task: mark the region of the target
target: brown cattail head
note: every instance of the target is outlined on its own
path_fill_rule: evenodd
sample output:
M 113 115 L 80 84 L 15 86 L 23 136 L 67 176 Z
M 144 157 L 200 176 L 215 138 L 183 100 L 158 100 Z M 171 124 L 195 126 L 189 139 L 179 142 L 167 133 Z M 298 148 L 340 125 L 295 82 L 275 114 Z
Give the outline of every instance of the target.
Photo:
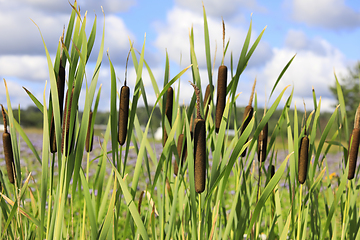
M 120 105 L 119 109 L 118 128 L 118 141 L 120 145 L 123 145 L 125 142 L 127 134 L 128 117 L 129 111 L 129 94 L 130 90 L 128 86 L 122 86 L 120 93 Z
M 218 133 L 220 126 L 222 118 L 226 103 L 226 98 L 227 78 L 227 67 L 223 65 L 221 65 L 218 70 L 218 77 L 217 96 L 217 101 L 215 118 L 215 129 L 216 133 Z
M 206 139 L 205 120 L 197 118 L 195 119 L 194 150 L 194 169 L 195 189 L 197 193 L 202 193 L 205 189 L 206 173 Z
M 298 169 L 298 180 L 300 184 L 303 184 L 305 182 L 307 173 L 308 163 L 308 153 L 309 143 L 309 139 L 306 135 L 301 139 L 300 144 L 299 152 Z
M 270 169 L 271 177 L 272 178 L 274 176 L 275 172 L 275 167 L 272 163 L 272 165 L 268 167 L 272 168 Z
M 90 111 L 89 116 L 88 131 L 87 129 L 86 141 L 85 148 L 87 152 L 91 152 L 92 151 L 93 143 L 94 132 L 91 133 L 91 131 L 92 117 L 93 113 L 94 112 Z M 91 137 L 90 135 L 91 134 Z
M 179 156 L 179 160 L 181 161 L 181 165 L 182 167 L 185 160 L 186 160 L 187 154 L 187 145 L 186 140 L 184 134 L 180 134 L 178 138 L 177 149 L 178 154 Z M 176 160 L 175 159 L 174 169 L 174 173 L 177 177 L 178 171 L 178 165 Z
M 10 183 L 14 184 L 14 181 L 15 177 L 13 165 L 14 162 L 13 158 L 13 154 L 11 140 L 10 133 L 8 133 L 7 128 L 6 114 L 4 109 L 3 105 L 1 105 L 2 111 L 3 121 L 4 125 L 3 142 L 4 153 L 6 165 L 6 167 L 8 175 L 8 180 L 9 178 Z
M 360 128 L 360 103 L 356 111 L 354 122 L 354 128 Z
M 267 144 L 268 132 L 268 123 L 266 123 L 264 127 L 261 131 L 258 138 L 258 150 L 257 148 L 258 156 L 258 161 L 264 162 L 266 159 Z
M 166 102 L 165 107 L 165 115 L 169 122 L 170 128 L 172 125 L 172 121 L 173 103 L 173 88 L 171 87 L 170 86 L 167 90 Z M 166 129 L 164 125 L 164 137 L 163 146 L 164 146 L 166 142 L 168 137 Z M 164 119 L 164 124 L 165 124 L 166 119 Z
M 205 107 L 205 120 L 207 117 L 209 106 L 211 99 L 211 89 L 213 89 L 213 87 L 212 85 L 211 87 L 209 83 L 206 88 L 204 99 L 204 104 L 203 104 Z
M 247 105 L 249 106 L 246 106 L 244 111 L 243 120 L 240 130 L 240 134 L 242 134 L 250 122 L 253 115 L 253 107 L 251 105 Z M 242 152 L 241 156 L 244 157 L 246 156 L 246 149 Z
M 72 148 L 73 142 L 73 137 L 70 144 L 70 148 L 68 150 L 69 131 L 70 126 L 71 108 L 73 98 L 74 88 L 73 86 L 69 97 L 68 91 L 69 93 L 69 88 L 67 91 L 66 96 L 64 113 L 65 113 L 63 120 L 62 143 L 62 148 L 61 150 L 63 154 L 65 149 L 65 154 L 67 157 L 69 153 L 70 154 Z M 75 123 L 74 126 L 75 128 Z M 66 140 L 65 138 L 66 135 Z M 64 146 L 65 144 L 65 148 Z
M 348 162 L 349 166 L 348 179 L 350 180 L 354 178 L 356 165 L 358 153 L 359 143 L 360 132 L 360 128 L 354 128 L 350 136 L 349 145 L 349 158 Z M 352 142 L 351 140 L 352 137 Z M 351 143 L 351 147 L 350 145 Z
M 200 109 L 200 92 L 196 85 L 191 83 L 195 90 L 197 97 L 197 116 L 194 122 L 195 127 L 194 134 L 194 173 L 195 185 L 195 189 L 197 193 L 201 193 L 205 190 L 206 172 L 206 137 L 205 120 L 201 117 L 199 107 Z
M 60 59 L 60 63 L 58 75 L 57 80 L 57 86 L 59 103 L 60 117 L 60 121 L 62 121 L 63 111 L 64 90 L 65 82 L 65 69 L 62 64 L 61 57 Z M 54 116 L 52 113 L 50 132 L 50 149 L 51 153 L 55 153 L 57 151 L 56 140 L 55 129 Z
M 141 213 L 141 206 L 144 193 L 144 192 L 143 190 L 140 194 L 138 204 L 138 211 L 140 215 Z

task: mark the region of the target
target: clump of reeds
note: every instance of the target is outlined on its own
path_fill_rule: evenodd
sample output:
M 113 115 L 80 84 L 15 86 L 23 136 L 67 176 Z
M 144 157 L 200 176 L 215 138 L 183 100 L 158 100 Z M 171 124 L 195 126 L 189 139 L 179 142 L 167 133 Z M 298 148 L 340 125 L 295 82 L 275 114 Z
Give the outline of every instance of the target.
M 120 102 L 118 118 L 118 141 L 121 146 L 125 143 L 126 138 L 127 134 L 128 119 L 129 111 L 129 104 L 130 90 L 126 83 L 127 83 L 127 67 L 129 56 L 131 51 L 131 47 L 127 57 L 125 71 L 125 77 L 124 84 L 121 88 L 120 93 Z
M 91 134 L 92 117 L 93 113 L 94 112 L 90 111 L 89 116 L 89 120 L 87 132 L 86 139 L 85 148 L 87 152 L 91 152 L 93 147 L 93 140 L 94 134 L 93 130 Z
M 4 127 L 3 138 L 3 144 L 6 167 L 8 175 L 8 180 L 9 178 L 10 183 L 14 184 L 15 175 L 14 168 L 14 163 L 12 146 L 10 133 L 7 130 L 7 125 L 6 114 L 3 105 L 1 104 L 3 120 Z
M 255 78 L 253 85 L 248 105 L 245 108 L 242 123 L 240 130 L 240 134 L 242 134 L 244 130 L 245 130 L 249 123 L 253 115 L 253 110 L 252 103 L 255 90 L 256 83 L 256 79 Z M 246 149 L 242 152 L 241 156 L 244 157 L 246 156 L 246 150 L 248 149 Z
M 222 64 L 223 65 L 219 66 L 218 72 L 217 93 L 217 98 L 215 118 L 215 132 L 218 133 L 219 131 L 220 126 L 222 118 L 226 103 L 226 99 L 227 81 L 227 67 L 223 64 L 224 58 L 224 54 L 225 50 L 223 46 L 223 57 Z M 225 44 L 225 25 L 223 20 L 223 45 Z
M 165 115 L 169 122 L 170 128 L 172 124 L 172 120 L 173 102 L 173 88 L 170 86 L 167 90 L 166 100 L 165 109 Z M 164 146 L 167 140 L 168 136 L 165 125 L 164 126 L 164 137 L 163 144 Z M 167 119 L 164 119 L 164 125 L 166 120 Z
M 68 148 L 69 133 L 70 123 L 71 110 L 73 97 L 74 91 L 74 87 L 72 87 L 70 95 L 69 94 L 69 89 L 67 90 L 65 103 L 65 107 L 64 111 L 65 115 L 63 119 L 63 123 L 62 140 L 62 152 L 63 154 L 65 150 L 65 155 L 67 156 L 71 153 L 73 142 L 73 137 L 70 144 L 70 148 Z M 73 126 L 75 127 L 75 123 Z M 66 139 L 65 137 L 66 135 Z
M 298 180 L 300 184 L 303 184 L 305 182 L 307 173 L 308 163 L 308 153 L 309 143 L 309 139 L 307 135 L 306 126 L 306 113 L 305 102 L 304 104 L 305 113 L 304 120 L 304 136 L 301 138 L 299 151 L 298 170 Z
M 354 124 L 354 128 L 350 136 L 349 143 L 348 152 L 349 150 L 349 158 L 348 162 L 349 166 L 348 179 L 351 180 L 354 178 L 355 174 L 356 165 L 358 153 L 359 144 L 360 130 L 360 105 L 359 103 L 355 116 Z
M 197 193 L 201 193 L 205 190 L 206 172 L 206 137 L 205 120 L 201 117 L 200 110 L 200 91 L 196 85 L 190 82 L 190 84 L 194 87 L 197 99 L 197 116 L 194 122 L 195 127 L 194 134 L 194 173 L 195 185 L 195 189 Z
M 59 70 L 57 78 L 57 83 L 58 97 L 59 103 L 60 117 L 60 121 L 62 121 L 63 111 L 64 88 L 65 86 L 65 68 L 64 68 L 62 63 L 62 59 L 60 57 L 60 63 Z M 50 132 L 50 149 L 51 153 L 55 153 L 57 150 L 56 142 L 55 127 L 54 118 L 54 114 L 52 114 Z

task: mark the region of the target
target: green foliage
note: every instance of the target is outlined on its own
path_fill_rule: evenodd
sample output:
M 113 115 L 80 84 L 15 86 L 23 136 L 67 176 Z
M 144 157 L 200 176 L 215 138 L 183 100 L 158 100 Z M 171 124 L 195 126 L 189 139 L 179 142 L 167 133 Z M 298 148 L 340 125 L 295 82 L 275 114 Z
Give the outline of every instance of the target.
M 186 109 L 180 106 L 178 94 L 181 90 L 178 81 L 183 74 L 191 68 L 194 83 L 200 88 L 200 83 L 206 80 L 200 78 L 193 37 L 196 33 L 191 29 L 189 37 L 191 64 L 171 79 L 170 64 L 166 56 L 164 83 L 155 78 L 144 57 L 146 38 L 139 56 L 135 51 L 130 41 L 131 56 L 136 73 L 136 83 L 131 95 L 128 130 L 125 146 L 120 146 L 117 141 L 118 102 L 116 74 L 108 53 L 111 76 L 110 113 L 97 112 L 101 90 L 97 85 L 104 48 L 104 28 L 93 75 L 88 80 L 84 76 L 96 33 L 96 18 L 89 36 L 85 33 L 86 17 L 81 16 L 75 1 L 63 44 L 59 45 L 54 65 L 45 43 L 44 47 L 48 62 L 51 89 L 49 102 L 45 101 L 47 93 L 39 100 L 27 92 L 37 108 L 32 107 L 23 112 L 12 109 L 6 82 L 7 112 L 12 140 L 16 178 L 14 187 L 7 180 L 5 171 L 0 172 L 2 191 L 0 195 L 0 237 L 15 239 L 223 239 L 243 239 L 246 233 L 247 238 L 257 239 L 261 233 L 270 239 L 358 239 L 360 226 L 358 195 L 360 180 L 348 181 L 347 148 L 348 137 L 342 138 L 348 129 L 343 90 L 337 82 L 336 92 L 340 105 L 333 113 L 320 113 L 321 101 L 317 102 L 314 91 L 314 111 L 307 113 L 307 120 L 301 111 L 291 109 L 294 89 L 289 93 L 287 85 L 278 96 L 270 96 L 275 100 L 265 113 L 254 104 L 255 113 L 251 118 L 247 127 L 240 133 L 244 108 L 236 105 L 237 89 L 240 77 L 263 35 L 265 28 L 255 40 L 251 42 L 252 22 L 241 50 L 238 63 L 232 64 L 230 72 L 231 78 L 227 90 L 227 100 L 219 131 L 215 134 L 214 115 L 216 102 L 210 101 L 209 114 L 206 120 L 206 185 L 204 193 L 196 194 L 194 179 L 195 168 L 190 116 L 195 113 L 195 93 Z M 73 100 L 67 107 L 71 106 L 69 135 L 62 136 L 62 123 L 58 107 L 57 74 L 60 60 L 69 65 L 67 75 L 69 89 L 75 88 Z M 299 143 L 306 132 L 309 138 L 309 153 L 307 178 L 303 186 L 297 182 Z M 98 124 L 105 124 L 107 129 L 99 134 L 92 153 L 85 153 L 84 149 L 91 108 Z M 30 140 L 22 126 L 30 114 L 38 114 L 37 119 L 42 119 L 41 147 L 35 147 L 35 140 Z M 266 151 L 267 159 L 263 164 L 258 163 L 256 155 L 259 134 L 267 122 L 269 126 L 269 141 Z M 164 96 L 168 88 L 177 83 L 180 89 L 175 93 L 172 119 L 164 119 Z M 157 98 L 153 106 L 148 103 L 142 78 L 145 67 Z M 206 16 L 204 8 L 204 27 L 207 70 L 211 72 L 210 42 Z M 52 114 L 54 116 L 57 152 L 49 153 L 49 132 Z M 153 142 L 152 135 L 161 122 L 162 130 L 166 129 L 168 138 L 164 145 Z M 185 162 L 181 161 L 177 149 L 177 139 L 182 132 L 185 136 L 187 156 Z M 296 59 L 292 57 L 284 66 L 272 89 L 272 94 L 287 70 Z M 67 141 L 71 152 L 61 152 L 61 145 L 66 137 L 74 141 Z M 82 112 L 77 108 L 80 94 L 86 94 Z M 329 154 L 330 148 L 335 148 L 340 152 L 334 162 Z M 177 177 L 173 173 L 174 160 L 179 165 Z M 21 146 L 23 140 L 32 153 L 25 152 Z M 272 164 L 277 170 L 272 177 L 269 168 Z M 139 97 L 143 97 L 144 107 L 138 106 Z M 329 164 L 336 165 L 335 172 L 330 172 Z M 230 128 L 236 132 L 233 137 L 227 133 Z M 209 83 L 217 84 L 209 73 Z M 281 109 L 278 104 L 285 99 L 286 103 Z M 279 151 L 279 145 L 286 150 Z M 360 174 L 357 168 L 356 177 Z

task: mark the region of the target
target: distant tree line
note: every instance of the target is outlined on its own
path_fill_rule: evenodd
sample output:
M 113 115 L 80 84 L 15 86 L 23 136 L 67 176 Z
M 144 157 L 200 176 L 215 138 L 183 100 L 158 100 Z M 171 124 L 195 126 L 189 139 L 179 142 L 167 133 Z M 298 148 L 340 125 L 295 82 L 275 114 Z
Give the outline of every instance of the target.
M 36 106 L 30 106 L 26 109 L 20 109 L 20 123 L 23 127 L 30 128 L 42 128 L 43 116 L 41 112 Z M 137 116 L 141 126 L 145 126 L 147 123 L 149 118 L 148 113 L 144 106 L 137 108 Z M 161 126 L 161 118 L 160 109 L 157 107 L 154 111 L 150 124 L 150 126 L 153 130 Z M 272 116 L 269 121 L 269 134 L 271 134 L 273 130 L 276 126 L 279 119 L 282 113 L 282 110 L 276 110 Z M 109 112 L 97 112 L 95 124 L 102 125 L 108 124 Z M 324 112 L 320 114 L 320 128 L 324 129 L 330 117 L 331 113 Z M 242 117 L 243 117 L 244 107 L 236 107 L 236 123 L 238 127 L 241 125 Z M 297 111 L 299 128 L 304 124 L 302 120 L 304 115 L 303 111 L 299 110 Z M 234 128 L 234 120 L 235 114 L 234 111 L 231 115 L 229 128 L 232 129 Z M 257 122 L 259 122 L 263 113 L 264 109 L 257 109 Z M 280 132 L 286 133 L 287 129 L 286 122 L 285 120 L 283 126 L 280 126 Z M 19 113 L 17 109 L 13 109 L 14 116 L 17 121 L 19 121 Z M 290 109 L 289 114 L 290 122 L 293 122 L 294 115 L 294 111 Z M 312 110 L 309 106 L 307 110 L 308 111 L 307 116 Z M 83 112 L 79 112 L 79 117 L 81 118 Z M 151 112 L 152 106 L 149 106 L 150 110 L 148 111 Z M 2 117 L 0 121 L 2 124 Z

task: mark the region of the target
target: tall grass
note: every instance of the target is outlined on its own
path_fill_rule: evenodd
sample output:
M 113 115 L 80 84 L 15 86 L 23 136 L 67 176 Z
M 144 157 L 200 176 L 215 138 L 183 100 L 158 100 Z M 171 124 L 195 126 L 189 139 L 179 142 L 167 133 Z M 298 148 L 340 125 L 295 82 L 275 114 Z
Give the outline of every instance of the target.
M 120 86 L 109 53 L 107 60 L 103 60 L 105 24 L 103 24 L 101 42 L 93 75 L 88 79 L 85 75 L 88 59 L 93 50 L 97 26 L 96 17 L 89 35 L 85 32 L 87 17 L 81 15 L 75 2 L 63 41 L 59 43 L 54 63 L 43 40 L 44 48 L 48 63 L 51 99 L 46 103 L 46 90 L 41 101 L 27 90 L 28 95 L 43 114 L 42 149 L 38 152 L 24 130 L 14 117 L 6 81 L 4 80 L 7 99 L 7 115 L 11 137 L 15 174 L 14 185 L 10 184 L 3 169 L 0 178 L 2 188 L 0 203 L 0 233 L 2 239 L 218 239 L 256 239 L 263 235 L 270 239 L 360 239 L 359 230 L 360 220 L 357 200 L 359 192 L 358 169 L 353 180 L 348 180 L 348 146 L 349 133 L 343 95 L 335 75 L 340 104 L 330 117 L 326 126 L 320 126 L 321 97 L 317 98 L 314 91 L 314 109 L 304 122 L 305 127 L 299 130 L 299 120 L 296 105 L 292 123 L 288 112 L 293 103 L 293 91 L 286 87 L 276 96 L 272 95 L 295 56 L 291 58 L 275 81 L 268 102 L 273 102 L 264 114 L 257 112 L 257 95 L 254 101 L 254 114 L 242 131 L 242 116 L 236 116 L 237 90 L 239 81 L 266 28 L 251 42 L 252 26 L 251 21 L 241 52 L 230 54 L 229 83 L 226 90 L 226 101 L 218 131 L 215 131 L 215 110 L 213 78 L 208 24 L 204 7 L 204 26 L 206 61 L 209 79 L 201 79 L 194 44 L 194 33 L 192 28 L 189 35 L 191 64 L 171 79 L 169 72 L 169 60 L 166 54 L 163 86 L 159 87 L 160 80 L 155 78 L 144 56 L 146 36 L 140 53 L 135 52 L 130 41 L 131 56 L 136 73 L 135 86 L 130 92 L 127 136 L 123 146 L 118 143 L 118 119 Z M 174 91 L 172 114 L 166 112 L 166 94 L 170 86 L 174 85 L 187 70 L 192 72 L 192 82 L 201 91 L 198 97 L 202 98 L 201 83 L 208 82 L 211 89 L 209 100 L 205 105 L 201 98 L 197 103 L 200 116 L 205 116 L 205 107 L 210 109 L 205 118 L 205 191 L 197 193 L 195 179 L 194 144 L 191 133 L 190 120 L 195 111 L 195 93 L 186 108 L 180 108 L 178 95 L 181 89 Z M 94 140 L 94 145 L 99 146 L 94 156 L 84 150 L 89 128 L 92 129 L 98 108 L 101 89 L 97 84 L 103 61 L 109 62 L 111 77 L 110 115 L 106 129 L 99 140 Z M 60 63 L 66 68 L 67 89 L 74 89 L 72 101 L 67 101 L 69 129 L 62 138 L 61 111 L 59 107 L 57 82 Z M 149 136 L 156 131 L 149 126 L 156 106 L 160 108 L 163 117 L 162 127 L 167 136 L 159 149 Z M 277 108 L 283 109 L 274 129 L 268 129 L 268 141 L 261 153 L 266 161 L 256 161 L 260 134 Z M 308 168 L 304 185 L 298 182 L 299 145 L 306 133 L 308 137 Z M 21 140 L 27 144 L 41 171 L 40 176 L 35 176 L 21 165 L 21 159 L 27 158 L 19 148 Z M 157 98 L 153 108 L 149 108 L 143 81 L 144 67 L 150 77 L 152 86 Z M 71 142 L 63 139 L 73 139 L 72 151 L 50 153 L 50 130 L 53 119 L 57 149 L 64 143 L 71 147 Z M 335 173 L 329 172 L 328 155 L 330 147 L 337 147 L 342 154 L 337 163 L 339 167 Z M 136 112 L 139 99 L 143 99 L 149 119 L 144 130 L 140 125 Z M 285 139 L 286 153 L 283 158 L 277 151 L 278 139 Z M 235 134 L 232 138 L 228 135 L 231 114 L 235 114 Z M 79 107 L 80 92 L 85 95 L 84 105 Z M 186 158 L 182 162 L 181 147 L 186 147 Z M 178 150 L 179 134 L 183 134 L 184 141 Z M 173 160 L 178 165 L 177 175 L 174 175 Z M 287 134 L 281 135 L 280 128 L 285 126 Z M 95 169 L 95 175 L 89 178 L 90 169 Z M 229 42 L 224 47 L 224 57 L 229 57 L 226 53 Z M 133 157 L 135 152 L 136 164 L 129 164 Z M 280 102 L 285 99 L 287 103 L 281 108 Z M 79 108 L 84 110 L 79 118 Z

